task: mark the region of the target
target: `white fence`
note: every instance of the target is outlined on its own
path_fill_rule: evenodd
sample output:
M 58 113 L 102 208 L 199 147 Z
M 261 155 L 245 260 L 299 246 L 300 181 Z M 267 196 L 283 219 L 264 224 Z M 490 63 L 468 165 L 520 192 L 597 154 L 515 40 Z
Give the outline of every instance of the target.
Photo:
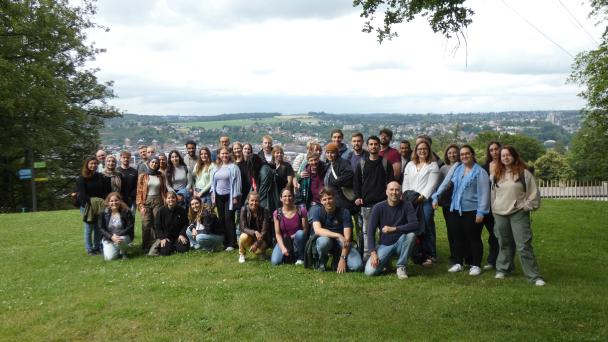
M 540 193 L 542 198 L 576 199 L 591 200 L 608 201 L 608 181 L 545 181 L 539 180 Z

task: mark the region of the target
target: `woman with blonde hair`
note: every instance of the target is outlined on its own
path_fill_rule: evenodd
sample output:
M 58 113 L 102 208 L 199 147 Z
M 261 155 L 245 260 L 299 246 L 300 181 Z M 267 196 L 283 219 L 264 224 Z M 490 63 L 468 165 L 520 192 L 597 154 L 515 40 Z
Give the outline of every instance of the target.
M 226 147 L 222 147 L 219 151 L 218 166 L 212 175 L 212 183 L 211 188 L 213 205 L 217 207 L 217 211 L 220 223 L 224 227 L 225 237 L 224 245 L 226 251 L 233 251 L 237 246 L 235 224 L 235 212 L 239 205 L 241 196 L 241 176 L 239 168 L 232 162 L 231 151 Z
M 107 261 L 117 259 L 119 256 L 126 260 L 127 256 L 127 249 L 134 237 L 134 218 L 130 210 L 118 192 L 112 192 L 106 197 L 105 202 L 106 208 L 101 216 L 100 223 L 100 231 L 103 237 L 102 241 L 104 258 Z
M 194 197 L 200 198 L 202 203 L 211 204 L 211 177 L 217 166 L 212 162 L 210 150 L 206 147 L 201 147 L 198 160 L 193 171 Z

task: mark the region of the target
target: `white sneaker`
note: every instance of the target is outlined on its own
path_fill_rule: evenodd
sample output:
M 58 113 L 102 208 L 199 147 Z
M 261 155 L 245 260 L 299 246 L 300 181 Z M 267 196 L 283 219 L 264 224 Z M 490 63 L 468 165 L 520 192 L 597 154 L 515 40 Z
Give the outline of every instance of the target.
M 536 280 L 534 284 L 535 286 L 539 286 L 539 287 L 547 285 L 546 284 L 546 283 L 542 278 L 541 280 L 540 278 Z
M 485 265 L 483 266 L 483 270 L 489 270 L 494 269 L 494 266 L 490 264 Z
M 241 254 L 239 256 L 238 262 L 241 263 L 245 263 L 246 259 L 245 260 L 245 255 Z
M 477 276 L 481 274 L 481 268 L 478 266 L 471 266 L 469 273 L 469 275 L 473 276 Z
M 304 263 L 304 261 L 300 259 L 296 261 L 295 264 L 296 265 L 303 265 Z
M 230 252 L 234 250 L 235 250 L 235 248 L 231 246 L 227 247 L 225 249 L 226 252 Z
M 455 264 L 447 270 L 449 271 L 447 272 L 456 273 L 454 272 L 459 272 L 463 271 L 463 268 L 461 264 Z
M 495 277 L 495 279 L 504 279 L 505 277 L 505 273 L 501 272 L 496 272 Z
M 403 266 L 398 266 L 396 272 L 398 279 L 407 279 L 408 277 L 407 273 L 406 272 L 406 268 Z

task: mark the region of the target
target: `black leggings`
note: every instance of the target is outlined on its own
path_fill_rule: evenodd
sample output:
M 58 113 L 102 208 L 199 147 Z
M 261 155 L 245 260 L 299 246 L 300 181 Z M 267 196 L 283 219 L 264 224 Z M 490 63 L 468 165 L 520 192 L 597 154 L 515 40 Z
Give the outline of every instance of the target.
M 458 264 L 463 264 L 465 258 L 470 256 L 470 260 L 468 260 L 471 266 L 480 266 L 483 253 L 483 244 L 481 238 L 481 234 L 483 227 L 483 223 L 475 223 L 476 212 L 472 211 L 464 212 L 460 216 L 458 212 L 452 213 L 454 221 L 452 234 L 451 234 L 454 240 L 454 262 Z
M 237 248 L 236 234 L 235 223 L 235 210 L 230 210 L 230 195 L 219 195 L 215 194 L 215 203 L 217 207 L 218 218 L 220 223 L 224 228 L 224 238 L 224 247 L 230 247 Z
M 172 254 L 177 251 L 179 253 L 183 253 L 189 251 L 190 246 L 188 240 L 185 244 L 180 242 L 178 238 L 176 238 L 172 240 L 167 242 L 164 247 L 160 247 L 160 251 L 159 252 L 161 256 L 167 256 Z

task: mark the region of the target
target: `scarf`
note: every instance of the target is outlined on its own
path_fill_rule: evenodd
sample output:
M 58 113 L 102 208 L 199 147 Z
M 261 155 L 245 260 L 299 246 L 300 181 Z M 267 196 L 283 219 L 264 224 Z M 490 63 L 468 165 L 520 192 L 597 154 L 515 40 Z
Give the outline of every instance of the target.
M 454 184 L 452 200 L 450 207 L 450 211 L 458 210 L 459 214 L 462 215 L 461 205 L 462 197 L 466 188 L 472 183 L 477 181 L 477 178 L 482 169 L 476 162 L 471 171 L 466 175 L 464 175 L 465 165 L 461 164 L 457 166 L 451 179 Z
M 160 162 L 158 157 L 155 156 L 149 160 L 148 163 L 148 169 L 147 171 L 148 175 L 154 176 L 158 176 L 160 173 L 159 168 L 160 170 Z M 159 165 L 158 169 L 155 170 L 150 167 L 149 166 L 150 162 L 154 160 L 156 160 L 158 165 Z

